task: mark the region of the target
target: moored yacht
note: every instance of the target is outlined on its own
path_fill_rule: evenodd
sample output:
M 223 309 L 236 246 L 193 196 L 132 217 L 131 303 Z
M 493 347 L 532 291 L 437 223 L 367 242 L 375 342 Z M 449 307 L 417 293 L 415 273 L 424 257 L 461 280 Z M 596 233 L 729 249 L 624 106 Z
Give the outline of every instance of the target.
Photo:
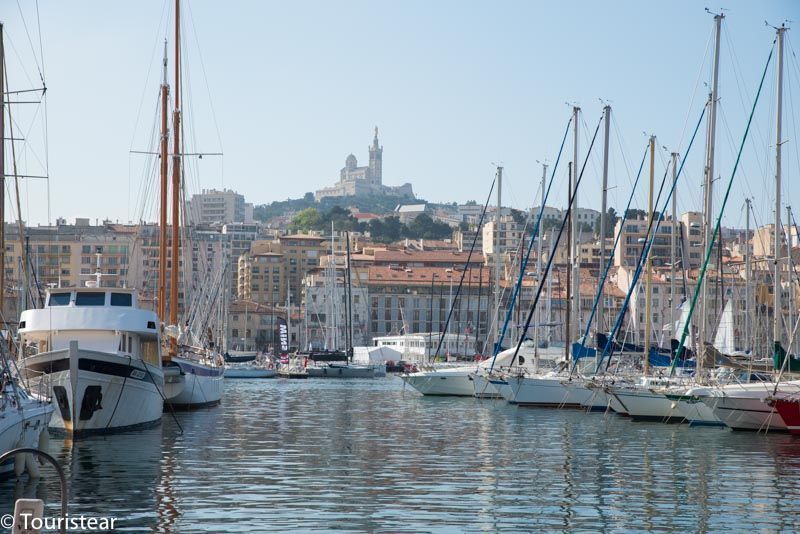
M 178 368 L 183 379 L 184 383 L 179 394 L 166 401 L 174 407 L 181 409 L 192 409 L 213 406 L 220 403 L 223 389 L 225 368 L 222 356 L 211 348 L 202 347 L 197 344 L 179 344 L 177 354 L 170 359 L 169 363 L 165 362 L 165 369 Z
M 582 386 L 582 380 L 576 376 L 571 379 L 566 373 L 554 371 L 549 373 L 527 375 L 523 373 L 517 374 L 510 374 L 505 377 L 505 384 L 499 386 L 499 390 L 505 399 L 511 404 L 523 406 L 567 408 L 580 408 L 592 395 L 591 391 Z
M 792 381 L 779 383 L 759 382 L 740 384 L 732 384 L 710 389 L 707 396 L 702 397 L 703 401 L 725 425 L 735 430 L 776 431 L 787 431 L 788 427 L 774 406 L 770 406 L 766 401 L 770 398 L 793 395 L 800 393 L 800 381 Z
M 473 396 L 474 390 L 470 374 L 476 370 L 475 364 L 450 367 L 443 367 L 423 370 L 411 373 L 406 373 L 401 375 L 402 380 L 423 395 L 436 396 Z
M 32 395 L 23 388 L 18 381 L 11 377 L 6 365 L 6 370 L 0 374 L 0 454 L 4 453 L 17 448 L 40 448 L 41 439 L 47 439 L 47 427 L 53 412 L 53 407 L 50 402 Z M 12 458 L 0 465 L 0 476 L 8 474 L 14 470 L 18 475 L 22 473 L 28 462 L 36 469 L 29 454 L 19 458 L 18 463 Z
M 765 402 L 777 411 L 786 426 L 787 431 L 791 434 L 796 435 L 800 435 L 800 394 L 796 393 L 792 394 L 784 395 L 773 397 L 768 397 Z
M 631 385 L 612 386 L 607 389 L 617 400 L 624 410 L 633 420 L 648 421 L 656 421 L 668 423 L 679 423 L 684 421 L 684 416 L 677 408 L 676 404 L 665 396 L 663 389 L 677 383 L 666 378 L 642 376 L 638 383 Z
M 164 374 L 161 367 L 160 338 L 156 313 L 138 308 L 137 295 L 133 289 L 85 287 L 69 289 L 52 289 L 47 291 L 45 308 L 22 311 L 19 327 L 21 353 L 20 371 L 32 384 L 41 381 L 49 385 L 49 395 L 54 399 L 57 409 L 50 421 L 51 429 L 77 437 L 93 433 L 119 431 L 158 423 L 162 414 L 164 398 Z
M 724 426 L 724 423 L 715 415 L 713 410 L 702 401 L 702 397 L 708 396 L 710 390 L 709 386 L 697 385 L 693 387 L 679 386 L 674 386 L 666 389 L 664 392 L 666 398 L 674 403 L 677 409 L 689 424 L 691 426 L 705 425 L 706 426 Z

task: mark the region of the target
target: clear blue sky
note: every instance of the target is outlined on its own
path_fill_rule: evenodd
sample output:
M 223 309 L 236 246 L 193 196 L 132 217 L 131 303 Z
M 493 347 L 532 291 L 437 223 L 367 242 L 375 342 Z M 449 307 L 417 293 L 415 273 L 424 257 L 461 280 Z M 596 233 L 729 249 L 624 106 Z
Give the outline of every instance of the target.
M 184 11 L 191 110 L 193 150 L 224 151 L 224 158 L 204 158 L 193 172 L 188 189 L 231 187 L 256 204 L 294 197 L 334 182 L 349 152 L 365 163 L 374 125 L 379 126 L 384 147 L 384 183 L 412 182 L 419 197 L 434 201 L 484 200 L 497 162 L 505 166 L 508 186 L 503 197 L 516 208 L 534 205 L 541 170 L 536 160 L 553 160 L 573 101 L 583 106 L 585 123 L 593 130 L 603 109 L 599 99 L 610 100 L 630 168 L 637 165 L 647 140 L 643 132 L 657 134 L 659 145 L 683 151 L 702 106 L 710 73 L 712 19 L 696 1 L 638 2 L 292 1 L 190 1 Z M 172 3 L 155 0 L 119 2 L 39 0 L 48 106 L 51 216 L 123 219 L 153 218 L 151 194 L 144 209 L 140 192 L 150 159 L 129 153 L 129 149 L 149 149 L 158 87 L 160 49 Z M 789 0 L 768 2 L 725 1 L 720 90 L 723 117 L 718 136 L 718 173 L 726 183 L 756 87 L 775 33 L 764 25 L 794 18 L 797 29 L 789 31 L 790 50 L 800 54 L 800 3 Z M 754 130 L 725 221 L 743 225 L 742 198 L 754 195 L 763 222 L 770 218 L 774 90 L 774 71 L 770 68 Z M 11 89 L 27 88 L 37 72 L 17 3 L 5 2 L 0 17 L 5 21 Z M 794 143 L 800 105 L 798 57 L 786 57 L 787 92 L 784 161 L 789 204 L 797 191 L 798 158 Z M 21 129 L 32 127 L 21 171 L 39 175 L 44 154 L 40 118 L 29 105 L 18 113 Z M 680 209 L 700 209 L 703 127 L 679 195 Z M 617 138 L 613 141 L 610 204 L 622 206 L 631 186 Z M 36 223 L 48 220 L 45 184 L 31 179 L 23 189 L 25 218 Z M 598 208 L 600 153 L 597 149 L 579 199 L 581 205 Z M 39 62 L 35 3 L 20 2 Z M 563 206 L 566 187 L 562 176 L 551 204 Z M 581 153 L 585 154 L 590 132 L 582 132 Z M 637 205 L 644 206 L 644 188 L 637 195 Z

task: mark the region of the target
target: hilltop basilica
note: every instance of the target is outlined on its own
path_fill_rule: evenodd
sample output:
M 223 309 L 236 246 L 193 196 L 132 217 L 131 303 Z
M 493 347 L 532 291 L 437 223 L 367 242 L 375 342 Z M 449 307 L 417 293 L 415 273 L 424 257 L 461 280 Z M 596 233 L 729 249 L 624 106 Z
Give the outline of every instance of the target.
M 335 185 L 316 191 L 315 197 L 317 201 L 327 197 L 336 197 L 355 196 L 359 197 L 374 196 L 414 197 L 411 183 L 406 183 L 400 186 L 387 186 L 382 184 L 382 157 L 383 147 L 379 146 L 378 135 L 378 130 L 376 126 L 373 142 L 369 149 L 369 162 L 367 166 L 359 167 L 355 155 L 351 154 L 347 156 L 344 167 L 340 171 L 339 181 Z

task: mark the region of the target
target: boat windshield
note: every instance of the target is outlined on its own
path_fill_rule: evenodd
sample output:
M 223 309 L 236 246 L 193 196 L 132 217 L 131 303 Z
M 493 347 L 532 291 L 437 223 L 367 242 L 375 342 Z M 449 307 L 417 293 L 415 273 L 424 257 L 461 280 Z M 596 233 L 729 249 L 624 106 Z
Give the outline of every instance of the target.
M 111 293 L 110 302 L 111 306 L 119 306 L 132 307 L 132 295 L 129 293 Z
M 51 293 L 49 300 L 49 306 L 65 306 L 69 305 L 71 295 L 68 291 L 64 293 Z
M 105 303 L 105 293 L 99 292 L 79 292 L 76 294 L 76 298 L 75 302 L 76 306 L 103 306 Z

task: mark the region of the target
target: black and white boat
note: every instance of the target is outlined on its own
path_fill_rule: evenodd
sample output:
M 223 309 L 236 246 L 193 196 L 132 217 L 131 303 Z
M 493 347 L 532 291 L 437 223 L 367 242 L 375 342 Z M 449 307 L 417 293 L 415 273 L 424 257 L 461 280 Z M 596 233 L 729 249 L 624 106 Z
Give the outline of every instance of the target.
M 21 313 L 19 328 L 21 357 L 20 372 L 33 385 L 39 383 L 46 384 L 57 408 L 50 422 L 50 429 L 77 437 L 94 433 L 121 431 L 159 423 L 162 414 L 164 395 L 164 373 L 161 366 L 160 337 L 156 313 L 138 307 L 136 291 L 131 289 L 96 287 L 96 282 L 86 282 L 90 287 L 47 290 L 45 308 L 27 310 Z

